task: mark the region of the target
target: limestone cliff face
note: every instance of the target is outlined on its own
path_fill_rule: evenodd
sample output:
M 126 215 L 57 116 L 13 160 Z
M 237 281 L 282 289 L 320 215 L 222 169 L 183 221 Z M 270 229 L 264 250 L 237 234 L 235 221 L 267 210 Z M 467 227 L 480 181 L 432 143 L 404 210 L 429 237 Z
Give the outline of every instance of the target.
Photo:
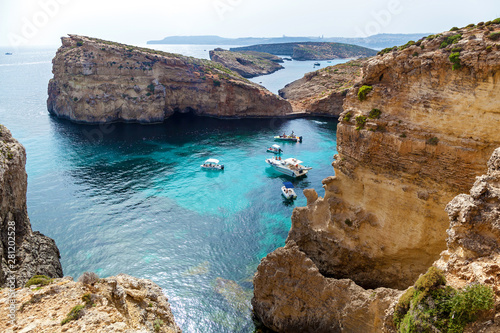
M 257 76 L 270 74 L 284 68 L 284 67 L 280 65 L 283 61 L 280 57 L 267 53 L 249 51 L 235 52 L 217 48 L 217 49 L 209 51 L 210 60 L 217 62 L 234 71 L 244 77 L 249 78 Z
M 328 67 L 312 72 L 305 74 L 304 77 L 289 84 L 279 90 L 279 95 L 287 100 L 291 103 L 294 110 L 303 112 L 313 115 L 338 117 L 343 111 L 343 102 L 349 90 L 361 77 L 364 60 L 353 60 L 346 63 Z
M 60 256 L 58 248 L 52 239 L 32 230 L 27 213 L 26 199 L 27 183 L 27 175 L 25 171 L 26 155 L 24 147 L 16 140 L 12 136 L 9 130 L 4 126 L 0 124 L 0 255 L 1 259 L 0 272 L 0 286 L 5 286 L 10 275 L 11 270 L 16 280 L 16 285 L 21 286 L 34 275 L 41 274 L 56 278 L 62 276 L 62 269 L 59 260 Z
M 366 287 L 385 287 L 404 288 L 409 285 L 437 259 L 446 246 L 445 242 L 448 219 L 443 207 L 457 194 L 466 191 L 472 184 L 473 176 L 483 174 L 485 164 L 493 150 L 500 144 L 500 100 L 497 95 L 500 91 L 500 51 L 495 41 L 489 39 L 490 30 L 473 29 L 446 33 L 434 39 L 426 39 L 417 45 L 372 58 L 365 64 L 362 81 L 356 87 L 371 86 L 372 90 L 362 102 L 358 97 L 358 89 L 351 89 L 344 103 L 344 112 L 337 131 L 338 155 L 334 164 L 336 177 L 324 180 L 326 195 L 304 208 L 296 209 L 292 218 L 292 227 L 289 236 L 317 265 L 324 274 L 342 278 L 349 278 Z M 461 68 L 453 70 L 449 59 L 452 49 L 460 50 Z M 457 34 L 462 35 L 458 43 L 441 48 L 446 39 Z
M 117 332 L 137 333 L 148 332 L 181 333 L 180 329 L 175 322 L 167 299 L 159 286 L 149 280 L 136 278 L 123 274 L 100 280 L 92 285 L 75 282 L 69 277 L 61 279 L 56 279 L 49 285 L 40 287 L 22 288 L 17 292 L 18 309 L 16 315 L 17 326 L 13 326 L 6 320 L 0 322 L 0 331 L 5 332 Z M 61 323 L 75 306 L 79 306 L 83 308 L 75 319 L 61 325 Z M 0 305 L 0 314 L 3 318 L 7 318 L 8 311 L 8 302 L 2 301 Z M 0 299 L 8 300 L 7 296 L 8 290 L 4 289 L 0 293 Z
M 62 37 L 62 44 L 53 60 L 53 68 L 54 78 L 49 81 L 47 105 L 49 112 L 59 117 L 70 119 L 77 122 L 96 123 L 119 121 L 150 123 L 163 121 L 175 112 L 183 112 L 192 111 L 196 114 L 219 117 L 267 117 L 284 116 L 292 111 L 289 103 L 256 84 L 250 82 L 219 64 L 209 61 L 80 36 Z
M 500 145 L 500 83 L 500 45 L 492 34 L 500 32 L 500 24 L 493 24 L 488 27 L 483 26 L 444 33 L 369 59 L 363 69 L 362 78 L 349 92 L 344 103 L 337 132 L 338 154 L 334 163 L 335 175 L 324 180 L 325 196 L 321 199 L 314 190 L 303 191 L 308 199 L 307 207 L 294 209 L 287 245 L 294 244 L 315 266 L 325 279 L 350 279 L 360 286 L 366 288 L 386 287 L 403 289 L 413 284 L 420 274 L 425 272 L 446 248 L 446 233 L 449 223 L 445 208 L 448 202 L 459 193 L 468 191 L 476 177 L 484 173 L 486 163 L 494 149 Z M 297 317 L 302 325 L 307 325 L 307 319 L 301 315 L 299 303 L 282 302 L 283 299 L 291 300 L 302 291 L 293 289 L 295 285 L 307 285 L 308 276 L 304 274 L 287 282 L 286 286 L 268 286 L 267 299 L 261 296 L 261 286 L 256 284 L 254 303 L 257 309 L 265 310 L 256 312 L 266 325 L 273 325 L 273 319 L 286 323 L 285 316 L 267 317 L 267 312 L 277 313 L 287 310 L 289 317 Z M 461 252 L 491 250 L 487 245 L 463 247 L 468 243 L 482 241 L 488 244 L 495 233 L 487 228 L 482 232 L 464 238 Z M 274 272 L 295 270 L 291 260 L 277 264 Z M 304 297 L 305 302 L 320 312 L 321 305 L 316 305 L 314 297 Z M 272 278 L 273 274 L 259 269 L 260 279 Z M 369 86 L 366 96 L 357 97 L 361 86 Z M 485 206 L 487 216 L 498 219 L 495 211 Z M 271 253 L 263 262 L 276 261 Z M 265 307 L 258 306 L 260 302 L 270 304 Z M 358 332 L 346 328 L 345 332 Z M 278 331 L 288 331 L 285 326 Z

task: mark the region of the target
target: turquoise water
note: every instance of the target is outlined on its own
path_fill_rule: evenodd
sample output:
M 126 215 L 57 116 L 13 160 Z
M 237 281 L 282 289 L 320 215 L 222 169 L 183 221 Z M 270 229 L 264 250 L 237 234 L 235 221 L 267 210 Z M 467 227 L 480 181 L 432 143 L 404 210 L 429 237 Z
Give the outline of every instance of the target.
M 177 114 L 161 125 L 113 124 L 105 127 L 78 125 L 49 116 L 46 109 L 47 84 L 51 76 L 51 61 L 56 49 L 20 49 L 11 56 L 4 56 L 5 50 L 0 49 L 0 122 L 10 128 L 14 135 L 27 148 L 28 196 L 28 211 L 33 228 L 55 239 L 60 250 L 64 274 L 76 278 L 85 271 L 94 271 L 102 277 L 123 273 L 153 280 L 163 288 L 170 301 L 177 322 L 185 332 L 252 332 L 254 328 L 251 317 L 252 278 L 260 259 L 284 243 L 290 226 L 290 217 L 294 207 L 306 205 L 303 188 L 314 188 L 322 195 L 321 179 L 333 174 L 331 163 L 336 152 L 335 132 L 337 123 L 332 119 L 303 119 L 221 120 Z M 264 160 L 273 155 L 265 152 L 275 134 L 293 131 L 305 138 L 302 144 L 282 144 L 285 157 L 297 157 L 313 168 L 305 179 L 293 180 L 299 197 L 294 203 L 286 202 L 280 195 L 281 182 L 289 179 L 269 168 Z M 209 157 L 217 158 L 226 166 L 223 172 L 200 170 L 200 164 Z

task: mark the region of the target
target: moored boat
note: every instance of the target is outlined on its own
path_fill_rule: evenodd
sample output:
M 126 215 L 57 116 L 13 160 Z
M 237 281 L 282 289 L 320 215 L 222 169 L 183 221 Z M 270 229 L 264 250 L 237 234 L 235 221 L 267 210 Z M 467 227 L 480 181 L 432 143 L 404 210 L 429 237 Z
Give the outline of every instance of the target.
M 210 158 L 211 159 L 207 159 L 201 166 L 202 169 L 209 170 L 224 170 L 224 165 L 220 164 L 219 165 L 219 160 Z
M 267 152 L 270 152 L 275 154 L 279 154 L 283 151 L 279 145 L 275 144 L 271 146 L 272 147 L 267 148 Z
M 293 131 L 292 132 L 290 135 L 286 135 L 286 133 L 283 133 L 283 135 L 275 136 L 274 137 L 275 140 L 278 141 L 298 142 L 302 143 L 302 136 L 296 136 Z
M 283 182 L 283 186 L 281 187 L 282 195 L 287 199 L 296 199 L 297 197 L 296 193 L 295 193 L 293 184 L 290 182 Z
M 312 169 L 311 167 L 307 167 L 302 165 L 303 162 L 294 158 L 283 159 L 275 157 L 276 158 L 266 159 L 266 163 L 270 165 L 274 169 L 279 172 L 291 177 L 296 178 L 304 176 L 308 173 L 308 171 Z

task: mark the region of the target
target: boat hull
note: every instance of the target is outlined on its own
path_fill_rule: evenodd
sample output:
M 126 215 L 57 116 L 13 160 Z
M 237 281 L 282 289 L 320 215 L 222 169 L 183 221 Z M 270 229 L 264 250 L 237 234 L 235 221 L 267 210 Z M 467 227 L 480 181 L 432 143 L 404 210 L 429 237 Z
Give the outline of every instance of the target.
M 309 170 L 299 170 L 295 171 L 285 167 L 271 159 L 266 159 L 266 163 L 267 163 L 276 171 L 291 177 L 296 178 L 302 177 L 306 175 L 308 171 Z

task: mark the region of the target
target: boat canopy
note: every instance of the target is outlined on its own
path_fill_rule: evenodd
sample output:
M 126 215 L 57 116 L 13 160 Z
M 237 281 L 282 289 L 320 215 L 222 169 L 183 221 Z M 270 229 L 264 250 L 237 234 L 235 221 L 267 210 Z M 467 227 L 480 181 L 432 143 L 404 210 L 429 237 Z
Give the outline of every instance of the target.
M 272 147 L 278 149 L 280 149 L 280 146 L 276 144 L 273 144 Z
M 209 163 L 218 164 L 219 162 L 219 160 L 210 158 L 211 159 L 207 159 L 205 162 L 205 164 Z
M 300 164 L 304 162 L 299 160 L 298 160 L 294 158 L 287 158 L 289 159 L 285 159 L 284 162 L 290 164 Z
M 290 182 L 283 182 L 283 185 L 287 188 L 291 188 L 293 189 L 294 187 L 292 183 Z

